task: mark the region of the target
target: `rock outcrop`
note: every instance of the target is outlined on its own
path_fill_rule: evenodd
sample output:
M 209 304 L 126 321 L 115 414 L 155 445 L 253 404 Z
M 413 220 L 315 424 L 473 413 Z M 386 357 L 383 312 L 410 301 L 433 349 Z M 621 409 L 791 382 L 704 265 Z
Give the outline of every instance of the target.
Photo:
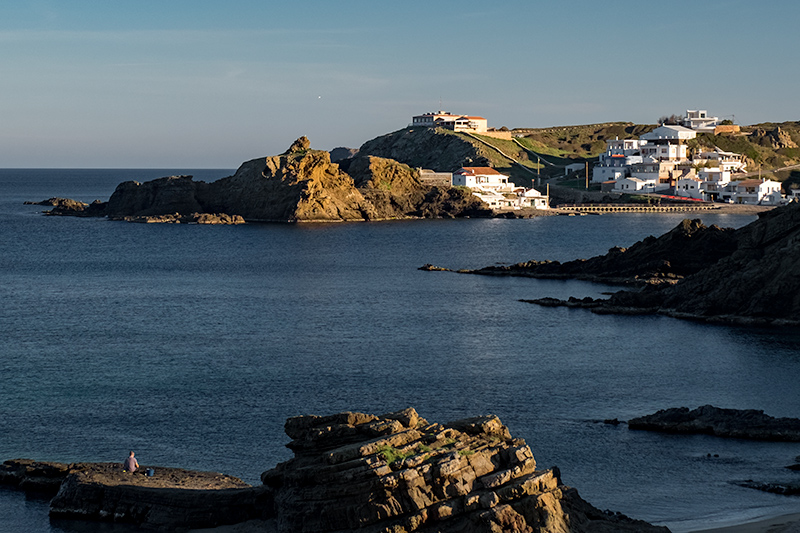
M 133 524 L 151 529 L 204 528 L 253 520 L 263 520 L 265 513 L 272 512 L 272 493 L 264 486 L 253 487 L 234 477 L 212 472 L 200 472 L 174 468 L 156 467 L 154 477 L 145 476 L 142 470 L 134 474 L 123 471 L 121 463 L 79 463 L 69 464 L 18 459 L 4 462 L 0 467 L 0 484 L 15 486 L 23 490 L 52 496 L 50 511 L 51 517 L 106 521 Z
M 425 168 L 448 172 L 452 172 L 464 166 L 491 166 L 488 149 L 477 142 L 471 142 L 453 133 L 438 128 L 410 127 L 381 136 L 366 142 L 359 149 L 359 155 L 370 155 L 395 160 L 415 168 Z
M 692 410 L 684 407 L 661 410 L 656 413 L 632 419 L 628 423 L 629 429 L 689 434 L 706 434 L 722 437 L 772 441 L 783 441 L 800 442 L 800 419 L 792 418 L 777 418 L 767 415 L 761 410 L 746 410 L 726 409 L 705 405 Z
M 367 532 L 486 532 L 513 531 L 544 532 L 615 531 L 667 531 L 614 513 L 599 511 L 581 499 L 575 490 L 562 484 L 557 469 L 538 470 L 530 449 L 523 440 L 513 438 L 497 417 L 487 416 L 457 421 L 446 424 L 429 423 L 411 409 L 381 416 L 348 412 L 325 417 L 305 416 L 288 419 L 285 429 L 296 457 L 261 475 L 264 483 L 275 490 L 275 505 L 278 530 L 284 532 L 362 531 Z
M 522 301 L 549 306 L 585 307 L 599 313 L 638 314 L 655 313 L 669 316 L 715 322 L 768 325 L 800 325 L 800 279 L 797 275 L 797 266 L 800 262 L 800 203 L 794 202 L 788 205 L 760 213 L 759 219 L 735 231 L 707 228 L 695 221 L 684 221 L 675 229 L 658 239 L 648 238 L 627 250 L 615 247 L 605 256 L 563 264 L 533 261 L 510 267 L 492 267 L 469 272 L 496 275 L 526 275 L 534 277 L 578 278 L 606 282 L 649 282 L 641 291 L 618 291 L 607 299 L 573 298 L 566 300 L 543 298 Z
M 152 529 L 170 530 L 247 523 L 246 530 L 273 533 L 314 533 L 356 531 L 380 533 L 493 533 L 503 531 L 540 533 L 665 532 L 669 530 L 613 512 L 598 510 L 580 498 L 576 490 L 563 484 L 557 467 L 540 471 L 525 440 L 514 438 L 496 416 L 483 416 L 442 424 L 426 422 L 412 408 L 380 416 L 349 412 L 325 416 L 302 416 L 290 418 L 284 425 L 295 457 L 262 474 L 263 486 L 253 487 L 223 474 L 157 467 L 152 477 L 124 472 L 120 464 L 102 463 L 67 464 L 16 460 L 0 464 L 0 483 L 51 494 L 50 515 L 55 517 L 124 522 Z
M 733 252 L 737 245 L 732 228 L 723 229 L 716 226 L 707 227 L 699 220 L 686 219 L 671 231 L 657 238 L 651 236 L 627 248 L 614 247 L 605 255 L 562 263 L 555 261 L 532 261 L 506 266 L 490 266 L 476 270 L 460 272 L 488 275 L 505 275 L 560 279 L 578 279 L 608 283 L 635 284 L 652 284 L 673 283 L 710 266 Z
M 246 221 L 294 222 L 303 221 L 357 221 L 417 217 L 492 216 L 492 211 L 476 197 L 459 189 L 433 187 L 420 183 L 418 171 L 394 160 L 368 156 L 346 159 L 348 172 L 332 161 L 329 152 L 311 150 L 308 138 L 300 137 L 281 155 L 255 159 L 243 163 L 234 175 L 209 183 L 193 181 L 192 176 L 170 176 L 142 183 L 130 181 L 119 184 L 108 202 L 89 205 L 59 198 L 48 215 L 105 216 L 111 219 L 144 222 L 237 224 Z

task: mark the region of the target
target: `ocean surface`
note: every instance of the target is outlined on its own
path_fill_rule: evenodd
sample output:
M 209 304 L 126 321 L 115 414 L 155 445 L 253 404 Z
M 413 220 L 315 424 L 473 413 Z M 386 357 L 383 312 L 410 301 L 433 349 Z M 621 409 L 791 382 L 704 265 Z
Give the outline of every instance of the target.
M 800 511 L 800 499 L 737 487 L 733 480 L 800 481 L 800 473 L 783 469 L 800 455 L 800 445 L 638 432 L 600 422 L 607 418 L 627 419 L 668 407 L 712 404 L 720 407 L 761 409 L 772 416 L 800 416 L 800 332 L 791 330 L 703 324 L 663 317 L 598 316 L 585 310 L 544 308 L 519 302 L 518 298 L 596 296 L 616 288 L 582 282 L 486 277 L 416 270 L 425 263 L 461 269 L 529 260 L 586 258 L 672 229 L 684 216 L 629 214 L 513 220 L 428 220 L 369 223 L 221 226 L 140 224 L 41 215 L 44 207 L 22 204 L 59 195 L 85 201 L 106 200 L 119 182 L 188 173 L 206 182 L 232 174 L 233 170 L 5 170 L 0 176 L 0 460 L 23 457 L 57 461 L 122 461 L 132 448 L 142 464 L 220 471 L 258 484 L 260 473 L 289 458 L 283 426 L 286 417 L 349 410 L 380 413 L 413 407 L 428 420 L 441 422 L 490 413 L 497 414 L 515 436 L 527 440 L 541 468 L 559 465 L 563 479 L 592 504 L 683 531 Z M 0 488 L 0 532 L 120 531 L 115 527 L 48 520 L 47 502 Z M 740 227 L 756 217 L 702 213 L 704 223 Z

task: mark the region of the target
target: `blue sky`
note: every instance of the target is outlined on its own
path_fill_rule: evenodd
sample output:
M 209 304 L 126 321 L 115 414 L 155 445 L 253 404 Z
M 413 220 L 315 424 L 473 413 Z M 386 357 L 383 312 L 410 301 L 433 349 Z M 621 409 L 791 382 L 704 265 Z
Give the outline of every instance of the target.
M 342 1 L 269 2 L 261 1 L 132 1 L 6 0 L 0 6 L 0 167 L 97 167 L 234 168 L 247 159 L 283 152 L 296 137 L 307 134 L 314 148 L 359 147 L 364 141 L 406 126 L 413 115 L 442 108 L 452 112 L 485 116 L 492 127 L 540 127 L 613 121 L 654 122 L 663 115 L 704 108 L 717 117 L 733 115 L 739 124 L 800 119 L 800 50 L 800 2 L 720 0 L 653 2 L 613 1 Z

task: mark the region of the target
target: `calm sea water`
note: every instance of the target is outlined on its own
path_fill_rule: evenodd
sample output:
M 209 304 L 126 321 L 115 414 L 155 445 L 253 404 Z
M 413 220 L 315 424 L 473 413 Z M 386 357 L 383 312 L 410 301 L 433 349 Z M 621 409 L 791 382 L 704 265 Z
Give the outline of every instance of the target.
M 783 469 L 800 453 L 799 445 L 652 434 L 599 423 L 606 418 L 626 419 L 669 407 L 703 405 L 762 409 L 775 416 L 800 416 L 800 335 L 797 331 L 707 325 L 661 317 L 600 316 L 581 310 L 543 308 L 518 302 L 518 298 L 596 296 L 614 288 L 589 283 L 471 276 L 416 270 L 425 262 L 459 269 L 536 259 L 566 260 L 595 255 L 670 230 L 682 215 L 616 215 L 508 220 L 438 220 L 374 223 L 218 226 L 129 224 L 96 219 L 46 217 L 22 201 L 64 196 L 86 201 L 108 198 L 119 181 L 186 173 L 208 181 L 232 174 L 231 170 L 0 170 L 0 459 L 23 457 L 59 461 L 121 461 L 132 448 L 142 464 L 222 471 L 257 484 L 261 472 L 290 457 L 282 425 L 288 416 L 355 410 L 380 413 L 413 406 L 427 419 L 440 422 L 488 413 L 498 414 L 514 435 L 527 439 L 541 467 L 560 466 L 564 480 L 594 504 L 683 531 L 800 510 L 800 500 L 736 487 L 731 481 L 745 479 L 800 481 L 800 474 Z M 0 492 L 1 531 L 107 531 L 108 527 L 48 521 L 46 503 L 3 488 Z M 739 227 L 756 217 L 702 214 L 705 223 Z

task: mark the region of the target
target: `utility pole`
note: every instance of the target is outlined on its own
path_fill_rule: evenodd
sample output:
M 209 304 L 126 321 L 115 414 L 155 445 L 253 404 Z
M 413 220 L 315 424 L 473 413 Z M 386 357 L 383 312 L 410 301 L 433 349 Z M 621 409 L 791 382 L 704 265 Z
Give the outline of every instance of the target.
M 585 187 L 588 191 L 588 184 L 589 180 L 588 175 L 588 162 L 585 162 Z

